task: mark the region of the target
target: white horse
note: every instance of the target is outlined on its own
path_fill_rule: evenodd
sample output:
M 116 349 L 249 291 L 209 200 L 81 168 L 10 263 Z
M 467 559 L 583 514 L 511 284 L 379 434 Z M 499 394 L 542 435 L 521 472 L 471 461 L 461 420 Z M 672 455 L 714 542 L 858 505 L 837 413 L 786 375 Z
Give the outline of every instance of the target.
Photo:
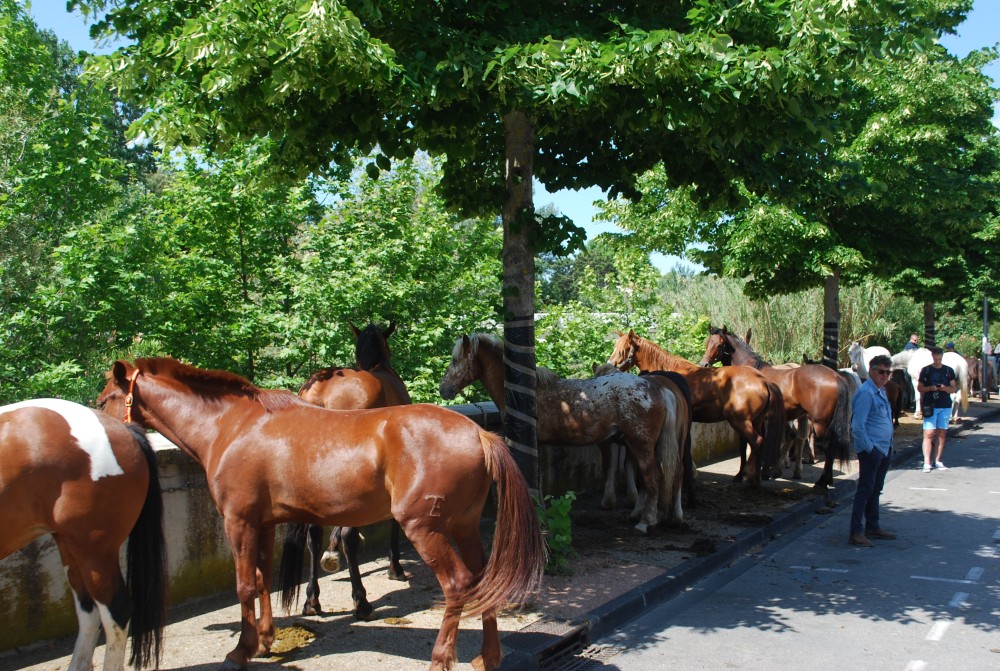
M 922 347 L 914 350 L 904 350 L 892 356 L 893 368 L 905 370 L 910 375 L 916 401 L 914 418 L 921 418 L 920 394 L 917 390 L 919 374 L 923 367 L 930 365 L 933 361 L 930 350 Z M 942 363 L 952 368 L 956 375 L 958 383 L 958 391 L 952 395 L 952 420 L 957 420 L 960 404 L 962 412 L 967 410 L 970 395 L 969 386 L 968 364 L 964 357 L 954 352 L 945 352 L 942 358 Z
M 885 347 L 875 346 L 865 348 L 861 346 L 859 342 L 855 341 L 851 343 L 848 352 L 849 358 L 851 362 L 851 369 L 859 376 L 862 381 L 868 379 L 868 371 L 871 359 L 878 355 L 890 356 L 890 352 Z

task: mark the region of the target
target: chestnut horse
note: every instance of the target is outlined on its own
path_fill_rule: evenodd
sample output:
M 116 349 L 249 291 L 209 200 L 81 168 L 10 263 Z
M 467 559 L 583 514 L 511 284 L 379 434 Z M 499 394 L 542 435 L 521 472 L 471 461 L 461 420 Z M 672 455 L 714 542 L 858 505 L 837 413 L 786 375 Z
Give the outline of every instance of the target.
M 497 611 L 508 602 L 526 599 L 538 585 L 547 556 L 538 517 L 526 483 L 502 439 L 454 411 L 426 404 L 353 411 L 327 410 L 308 403 L 288 391 L 264 391 L 231 372 L 202 370 L 165 357 L 115 362 L 97 402 L 117 415 L 129 408 L 136 421 L 160 432 L 205 469 L 210 494 L 222 516 L 236 565 L 237 594 L 242 608 L 241 636 L 224 663 L 228 668 L 244 668 L 255 654 L 268 653 L 276 635 L 270 601 L 275 525 L 289 523 L 359 527 L 394 517 L 439 581 L 445 596 L 443 619 L 431 656 L 431 671 L 445 671 L 455 665 L 458 627 L 462 613 L 483 616 L 482 654 L 472 662 L 479 669 L 496 670 L 502 659 L 496 620 Z M 495 534 L 488 563 L 480 536 L 481 512 L 495 482 L 497 506 Z M 259 596 L 260 619 L 254 610 Z
M 704 368 L 668 352 L 653 342 L 636 334 L 631 330 L 627 333 L 620 333 L 609 361 L 622 371 L 637 367 L 643 372 L 664 370 L 680 373 L 688 383 L 693 403 L 692 419 L 696 422 L 711 423 L 727 421 L 750 448 L 749 458 L 745 460 L 742 449 L 740 471 L 733 480 L 740 481 L 746 477 L 750 486 L 759 486 L 763 473 L 771 474 L 778 464 L 785 427 L 784 402 L 779 388 L 755 370 L 740 368 Z
M 62 399 L 38 399 L 0 407 L 0 510 L 4 511 L 0 534 L 0 559 L 47 533 L 53 535 L 74 599 L 79 629 L 69 669 L 77 671 L 89 670 L 102 626 L 105 634 L 104 671 L 122 671 L 126 647 L 126 625 L 132 640 L 130 663 L 139 668 L 158 662 L 165 620 L 165 548 L 162 524 L 162 504 L 156 458 L 143 432 L 102 413 Z M 122 577 L 118 552 L 127 538 L 126 577 Z
M 824 470 L 813 487 L 825 495 L 828 503 L 832 504 L 828 489 L 833 483 L 833 466 L 835 459 L 844 465 L 853 454 L 853 444 L 850 431 L 851 417 L 851 396 L 848 384 L 835 370 L 819 364 L 808 364 L 792 368 L 779 368 L 771 365 L 750 348 L 747 342 L 727 330 L 710 326 L 702 366 L 708 366 L 719 361 L 725 366 L 744 367 L 757 370 L 780 387 L 785 404 L 786 418 L 793 420 L 804 416 L 809 418 L 816 445 L 825 451 Z
M 635 529 L 641 534 L 657 524 L 661 489 L 660 484 L 664 458 L 676 452 L 676 402 L 674 396 L 658 384 L 632 376 L 615 376 L 580 380 L 559 378 L 552 371 L 538 367 L 537 394 L 537 442 L 570 446 L 584 446 L 614 441 L 624 443 L 636 463 L 644 488 L 629 519 L 638 519 Z M 479 379 L 501 412 L 505 412 L 503 340 L 496 336 L 481 333 L 464 336 L 458 340 L 453 350 L 451 362 L 440 383 L 439 391 L 443 399 L 452 399 L 465 387 Z M 678 523 L 683 521 L 680 505 L 668 509 L 671 520 Z M 672 505 L 675 501 L 664 499 L 664 505 Z M 664 481 L 674 474 L 663 473 Z
M 327 367 L 312 374 L 298 392 L 299 396 L 316 405 L 330 409 L 347 410 L 409 405 L 412 401 L 402 380 L 390 364 L 391 352 L 387 342 L 397 326 L 392 321 L 385 331 L 372 323 L 360 330 L 350 325 L 355 341 L 356 368 Z M 356 528 L 336 527 L 332 529 L 328 548 L 320 558 L 322 527 L 311 525 L 291 525 L 286 532 L 289 544 L 296 545 L 301 542 L 297 537 L 307 533 L 310 556 L 310 571 L 302 614 L 311 615 L 323 613 L 320 603 L 319 566 L 333 572 L 339 569 L 337 547 L 342 546 L 351 582 L 355 617 L 362 620 L 371 620 L 373 610 L 362 582 L 357 558 L 361 536 Z M 388 575 L 391 580 L 406 581 L 407 577 L 400 563 L 399 524 L 390 519 L 390 546 Z M 290 553 L 283 553 L 279 570 L 280 582 L 283 588 L 298 575 L 298 566 L 292 566 Z

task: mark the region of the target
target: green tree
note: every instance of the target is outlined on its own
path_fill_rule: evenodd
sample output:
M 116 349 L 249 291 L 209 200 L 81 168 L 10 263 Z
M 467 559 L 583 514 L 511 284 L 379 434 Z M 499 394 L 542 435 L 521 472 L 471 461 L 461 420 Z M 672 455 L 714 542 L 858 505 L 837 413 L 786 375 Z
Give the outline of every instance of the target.
M 371 173 L 389 168 L 389 158 L 410 158 L 418 148 L 449 156 L 440 185 L 447 203 L 469 214 L 502 215 L 504 235 L 503 292 L 507 355 L 525 374 L 508 369 L 510 403 L 530 418 L 534 416 L 534 254 L 582 243 L 581 231 L 563 217 L 535 218 L 531 189 L 536 175 L 549 190 L 599 185 L 613 194 L 635 194 L 635 177 L 667 159 L 671 176 L 724 195 L 732 178 L 762 181 L 759 157 L 794 140 L 818 142 L 827 130 L 820 122 L 838 99 L 843 67 L 869 54 L 882 36 L 864 28 L 880 14 L 902 12 L 901 20 L 918 20 L 923 9 L 885 0 L 833 3 L 822 0 L 770 0 L 740 3 L 724 0 L 586 5 L 499 0 L 463 5 L 355 2 L 303 4 L 289 0 L 268 0 L 255 4 L 128 0 L 109 6 L 101 0 L 80 0 L 86 11 L 111 9 L 95 26 L 96 33 L 117 34 L 133 44 L 93 63 L 93 71 L 114 81 L 121 95 L 148 110 L 134 129 L 164 146 L 201 144 L 216 148 L 253 135 L 273 137 L 273 160 L 301 174 L 343 162 L 353 150 L 375 153 Z M 535 484 L 533 427 L 509 414 L 507 432 Z

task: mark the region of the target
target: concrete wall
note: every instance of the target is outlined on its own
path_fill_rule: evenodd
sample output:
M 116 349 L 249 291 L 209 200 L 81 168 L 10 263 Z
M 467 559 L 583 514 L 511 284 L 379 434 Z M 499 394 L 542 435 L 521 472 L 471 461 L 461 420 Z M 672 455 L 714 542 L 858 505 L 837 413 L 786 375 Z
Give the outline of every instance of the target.
M 233 562 L 221 519 L 208 493 L 205 475 L 201 467 L 160 436 L 152 433 L 151 441 L 157 452 L 164 500 L 164 515 L 169 567 L 169 602 L 174 605 L 227 590 L 235 592 L 235 580 Z M 71 597 L 57 549 L 48 535 L 0 561 L 0 653 L 38 641 L 76 634 L 77 625 Z M 558 495 L 568 490 L 587 491 L 602 488 L 600 456 L 596 447 L 541 446 L 540 466 L 543 491 Z M 695 424 L 692 429 L 695 464 L 702 464 L 734 456 L 738 445 L 735 434 L 727 424 Z M 490 430 L 500 429 L 500 417 L 493 403 L 483 403 L 454 407 Z M 364 529 L 369 553 L 375 555 L 383 553 L 386 524 Z

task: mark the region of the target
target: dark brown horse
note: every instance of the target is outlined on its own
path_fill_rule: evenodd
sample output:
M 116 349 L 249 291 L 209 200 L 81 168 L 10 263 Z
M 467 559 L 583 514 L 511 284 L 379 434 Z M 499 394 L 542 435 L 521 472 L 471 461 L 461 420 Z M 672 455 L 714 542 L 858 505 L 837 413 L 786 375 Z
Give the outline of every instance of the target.
M 747 367 L 759 371 L 781 388 L 787 419 L 792 420 L 805 416 L 809 419 L 817 446 L 826 452 L 824 470 L 814 487 L 828 497 L 828 487 L 833 484 L 833 465 L 835 460 L 844 464 L 850 459 L 853 449 L 850 427 L 851 417 L 851 396 L 847 382 L 834 370 L 822 365 L 810 364 L 789 368 L 779 368 L 771 365 L 750 348 L 747 342 L 727 330 L 710 326 L 702 365 L 707 366 L 719 361 L 725 366 Z
M 739 368 L 704 368 L 672 354 L 631 330 L 627 333 L 620 333 L 609 362 L 624 371 L 635 367 L 644 372 L 664 370 L 680 373 L 688 383 L 693 403 L 693 421 L 707 423 L 726 421 L 750 447 L 750 457 L 744 462 L 742 451 L 740 472 L 734 478 L 737 482 L 746 477 L 750 486 L 759 486 L 763 472 L 769 474 L 777 467 L 785 428 L 784 402 L 779 388 L 755 370 Z
M 313 406 L 290 392 L 261 390 L 232 372 L 201 370 L 164 357 L 115 362 L 98 402 L 112 414 L 122 415 L 129 406 L 135 421 L 160 432 L 205 469 L 210 493 L 222 516 L 236 565 L 237 594 L 242 608 L 241 634 L 235 648 L 225 657 L 227 667 L 244 668 L 253 656 L 270 650 L 275 631 L 270 601 L 275 526 L 281 523 L 300 523 L 357 527 L 395 518 L 419 554 L 436 575 L 445 596 L 443 621 L 431 655 L 431 671 L 443 671 L 455 665 L 457 628 L 462 614 L 483 616 L 482 654 L 472 664 L 487 671 L 498 668 L 502 657 L 495 614 L 505 603 L 526 599 L 538 585 L 546 555 L 537 515 L 526 483 L 503 441 L 456 412 L 426 404 L 355 411 L 334 411 Z M 480 536 L 481 514 L 492 485 L 496 485 L 497 515 L 492 551 L 488 563 Z M 259 596 L 260 620 L 254 607 Z
M 0 559 L 48 533 L 57 546 L 73 596 L 80 628 L 69 669 L 90 669 L 102 625 L 105 635 L 104 671 L 119 671 L 124 668 L 127 625 L 132 641 L 131 663 L 138 668 L 158 662 L 165 616 L 166 563 L 162 521 L 162 504 L 156 459 L 143 431 L 129 427 L 103 413 L 62 399 L 39 399 L 0 407 L 0 510 L 4 511 L 0 534 Z M 125 579 L 119 566 L 119 550 L 127 539 Z
M 630 517 L 639 520 L 635 528 L 641 534 L 657 524 L 662 482 L 670 482 L 676 468 L 662 475 L 675 462 L 673 455 L 680 452 L 675 443 L 676 402 L 674 396 L 657 383 L 631 376 L 613 376 L 583 380 L 559 378 L 552 371 L 539 367 L 537 390 L 537 442 L 570 446 L 586 446 L 614 441 L 623 443 L 635 460 L 644 488 Z M 442 379 L 439 390 L 444 399 L 454 398 L 459 391 L 477 380 L 481 381 L 501 412 L 505 412 L 503 340 L 495 336 L 480 333 L 460 337 L 453 349 L 451 362 Z M 671 521 L 682 523 L 682 512 L 679 506 L 667 508 Z M 663 491 L 663 503 L 668 506 L 675 501 L 671 491 Z
M 360 330 L 351 325 L 355 341 L 356 368 L 328 367 L 313 373 L 298 392 L 303 399 L 327 409 L 347 410 L 409 405 L 412 401 L 402 380 L 390 364 L 391 351 L 386 340 L 394 333 L 396 326 L 393 321 L 384 331 L 373 323 Z M 356 528 L 332 528 L 328 550 L 320 557 L 322 526 L 291 525 L 287 531 L 288 542 L 294 545 L 301 542 L 298 537 L 307 533 L 311 562 L 303 613 L 307 615 L 322 613 L 320 602 L 319 565 L 332 572 L 339 569 L 337 548 L 342 546 L 351 581 L 355 618 L 368 621 L 374 613 L 361 579 L 357 556 L 360 542 L 360 533 Z M 404 581 L 408 578 L 400 563 L 400 529 L 396 520 L 390 520 L 390 545 L 388 574 L 390 579 Z M 283 588 L 298 572 L 298 567 L 290 565 L 291 556 L 283 553 L 279 573 Z

